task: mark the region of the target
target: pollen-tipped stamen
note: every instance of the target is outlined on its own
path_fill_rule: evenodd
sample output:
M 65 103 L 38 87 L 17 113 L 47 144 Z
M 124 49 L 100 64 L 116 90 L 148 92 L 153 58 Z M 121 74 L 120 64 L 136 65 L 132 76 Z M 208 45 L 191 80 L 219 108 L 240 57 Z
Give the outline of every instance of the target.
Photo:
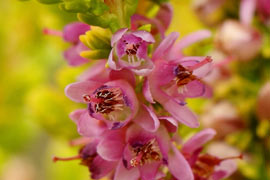
M 81 156 L 80 155 L 76 155 L 76 156 L 65 158 L 54 156 L 53 158 L 53 162 L 62 161 L 66 161 L 77 160 L 81 159 Z
M 187 68 L 191 71 L 192 71 L 199 68 L 208 63 L 212 62 L 212 58 L 209 56 L 208 55 L 205 59 L 196 64 Z

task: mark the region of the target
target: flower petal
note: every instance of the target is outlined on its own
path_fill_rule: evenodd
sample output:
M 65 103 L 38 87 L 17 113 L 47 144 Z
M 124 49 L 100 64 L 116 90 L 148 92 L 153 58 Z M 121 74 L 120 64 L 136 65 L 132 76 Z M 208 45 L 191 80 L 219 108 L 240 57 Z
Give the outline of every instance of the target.
M 103 138 L 97 147 L 97 153 L 104 159 L 110 161 L 118 161 L 123 155 L 124 148 L 125 146 L 123 136 L 124 138 L 124 132 L 120 130 L 112 130 L 114 131 L 109 131 L 104 134 L 103 137 Z
M 185 159 L 184 157 L 177 148 L 173 145 L 172 146 L 172 150 L 169 154 L 169 158 L 168 165 L 169 170 L 172 174 L 175 177 L 179 180 L 192 180 L 194 179 L 193 174 L 191 168 L 188 163 Z
M 87 110 L 85 110 L 83 114 L 82 114 L 77 122 L 77 126 L 79 134 L 85 137 L 96 137 L 102 134 L 107 128 L 105 124 L 102 121 L 92 118 L 89 114 Z
M 151 35 L 152 34 L 146 31 L 135 31 L 131 33 L 137 37 L 139 37 L 143 40 L 149 43 L 154 43 L 155 41 L 154 37 Z
M 134 88 L 136 83 L 135 82 L 136 80 L 134 75 L 130 70 L 126 69 L 123 69 L 118 71 L 112 70 L 110 73 L 110 79 L 113 80 L 117 80 L 121 79 L 125 80 L 130 83 Z
M 188 126 L 193 128 L 197 128 L 199 125 L 199 123 L 195 114 L 191 111 L 184 105 L 181 105 L 177 103 L 177 102 L 172 99 L 170 99 L 164 104 L 163 104 L 165 109 L 177 120 L 182 123 Z
M 172 117 L 167 117 L 163 116 L 165 117 L 159 117 L 159 120 L 164 124 L 168 131 L 173 133 L 177 131 L 178 127 L 178 122 Z
M 197 80 L 195 80 L 190 82 L 186 85 L 186 89 L 187 90 L 183 91 L 182 95 L 186 97 L 193 98 L 191 97 L 196 97 L 203 96 L 205 92 L 205 85 L 201 82 Z
M 119 30 L 112 36 L 111 41 L 111 46 L 113 47 L 116 42 L 120 40 L 123 35 L 128 31 L 128 28 L 123 28 Z
M 63 32 L 63 37 L 65 41 L 73 43 L 77 43 L 79 40 L 79 36 L 83 34 L 87 31 L 90 30 L 90 26 L 86 24 L 79 22 L 73 22 L 75 23 L 71 23 L 65 26 Z
M 88 62 L 88 59 L 84 58 L 80 56 L 80 53 L 86 49 L 86 45 L 85 47 L 82 43 L 78 43 L 77 45 L 71 47 L 65 51 L 64 51 L 63 55 L 64 57 L 67 61 L 69 65 L 74 66 L 78 66 L 80 65 Z
M 144 165 L 140 167 L 139 168 L 140 173 L 141 177 L 142 180 L 154 180 L 156 177 L 158 170 L 159 166 L 160 168 L 161 163 L 159 162 L 150 162 L 152 163 L 147 163 Z
M 103 159 L 99 156 L 96 156 L 90 166 L 89 169 L 91 173 L 91 178 L 94 179 L 99 179 L 107 175 L 113 170 L 114 170 L 117 165 L 117 162 L 113 161 L 107 161 Z
M 159 120 L 156 115 L 150 108 L 145 105 L 141 105 L 139 109 L 139 111 L 137 115 L 134 119 L 134 122 L 138 124 L 143 128 L 148 131 L 153 132 L 154 132 L 158 129 L 160 124 Z
M 158 60 L 156 59 L 161 59 L 170 49 L 174 44 L 176 40 L 179 36 L 179 33 L 175 32 L 173 32 L 165 38 L 159 45 L 154 52 L 152 57 L 153 61 Z
M 104 60 L 99 60 L 99 61 L 92 65 L 91 67 L 78 77 L 78 80 L 81 81 L 92 80 L 100 82 L 107 82 L 109 79 L 109 72 L 110 72 L 108 68 L 105 68 L 106 61 Z
M 183 145 L 182 152 L 190 153 L 191 154 L 198 149 L 204 145 L 202 144 L 204 144 L 210 140 L 214 137 L 216 133 L 215 130 L 208 128 L 210 129 L 207 129 L 203 130 L 196 134 L 191 138 Z
M 256 6 L 256 0 L 241 0 L 240 9 L 240 13 L 239 11 L 240 15 L 239 13 L 241 23 L 248 25 L 250 25 L 252 21 L 252 17 L 253 18 Z
M 235 160 L 227 160 L 222 162 L 221 163 L 221 164 L 215 168 L 215 173 L 213 175 L 213 180 L 217 180 L 226 178 L 233 174 L 237 169 L 237 166 Z M 219 175 L 218 177 L 216 173 L 220 171 L 223 171 L 224 172 L 223 174 L 219 174 Z M 221 176 L 222 175 L 224 176 Z M 217 179 L 214 179 L 215 178 Z
M 138 180 L 140 177 L 140 173 L 138 168 L 136 168 L 126 169 L 123 164 L 124 163 L 120 161 L 116 169 L 115 173 L 114 180 Z
M 83 82 L 78 82 L 70 84 L 65 88 L 65 92 L 66 96 L 70 98 L 72 100 L 76 102 L 84 102 L 83 96 L 87 94 L 91 94 L 93 92 L 102 85 L 102 83 L 93 81 L 81 81 Z
M 184 37 L 174 46 L 174 50 L 176 51 L 180 51 L 184 48 L 194 43 L 202 40 L 211 36 L 211 32 L 208 30 L 201 30 L 199 31 L 198 31 L 191 33 L 188 35 Z
M 146 78 L 144 79 L 143 88 L 143 94 L 146 100 L 151 103 L 154 104 L 155 103 L 153 98 L 151 92 L 148 79 Z
M 70 119 L 76 123 L 77 123 L 81 115 L 85 113 L 86 111 L 86 109 L 78 109 L 74 111 L 69 114 Z

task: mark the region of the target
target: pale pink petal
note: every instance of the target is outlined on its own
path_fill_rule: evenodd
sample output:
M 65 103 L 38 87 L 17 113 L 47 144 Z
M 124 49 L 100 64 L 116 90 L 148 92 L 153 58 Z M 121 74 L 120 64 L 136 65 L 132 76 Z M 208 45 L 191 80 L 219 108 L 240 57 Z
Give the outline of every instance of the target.
M 102 83 L 93 81 L 81 81 L 83 82 L 78 82 L 70 84 L 65 88 L 65 92 L 66 96 L 70 98 L 72 100 L 76 102 L 84 102 L 83 96 L 86 95 L 91 95 L 95 90 L 101 86 L 102 86 Z
M 182 152 L 189 153 L 191 154 L 198 149 L 203 146 L 203 145 L 214 137 L 216 133 L 215 130 L 211 129 L 205 129 L 196 134 L 191 138 L 183 145 Z
M 155 41 L 155 40 L 151 34 L 152 33 L 150 33 L 146 31 L 135 31 L 131 33 L 137 37 L 139 37 L 143 40 L 149 43 L 154 43 Z
M 252 21 L 252 17 L 253 18 L 256 6 L 256 0 L 241 0 L 240 9 L 240 19 L 241 23 L 248 25 L 250 25 Z
M 116 42 L 120 40 L 123 35 L 128 31 L 128 28 L 123 28 L 119 30 L 112 36 L 111 41 L 111 46 L 113 47 Z
M 169 154 L 168 166 L 169 170 L 172 174 L 173 176 L 179 180 L 193 180 L 194 178 L 191 168 L 188 163 L 185 159 L 184 157 L 177 148 L 173 145 L 172 146 L 172 150 Z
M 205 85 L 201 82 L 197 80 L 195 80 L 190 82 L 186 85 L 186 90 L 181 93 L 183 96 L 188 97 L 190 98 L 195 97 L 203 96 L 205 92 Z
M 210 37 L 211 36 L 211 32 L 207 30 L 201 30 L 199 31 L 198 31 L 191 33 L 188 35 L 184 37 L 174 46 L 174 50 L 176 51 L 180 51 L 184 48 L 194 43 Z
M 203 96 L 201 96 L 205 98 L 209 98 L 213 97 L 213 88 L 211 87 L 207 84 L 205 84 L 205 91 Z
M 117 161 L 122 158 L 124 146 L 123 142 L 115 140 L 102 140 L 97 147 L 97 151 L 100 156 L 104 159 L 110 161 Z
M 145 105 L 141 105 L 139 111 L 137 115 L 134 119 L 133 121 L 138 124 L 143 128 L 148 131 L 153 132 L 154 132 L 158 129 L 160 124 L 159 120 L 156 115 L 150 108 Z
M 114 70 L 120 70 L 121 68 L 120 69 L 114 60 L 113 53 L 114 49 L 112 49 L 109 55 L 108 62 L 109 67 Z
M 68 49 L 64 51 L 63 55 L 65 59 L 68 63 L 69 65 L 73 66 L 77 66 L 87 63 L 89 60 L 80 56 L 80 53 L 83 51 L 87 49 L 86 46 L 81 43 L 76 44 L 78 45 L 73 46 Z
M 144 79 L 143 88 L 143 94 L 146 100 L 151 103 L 154 104 L 155 103 L 153 98 L 152 95 L 150 88 L 148 79 L 146 78 Z
M 150 74 L 153 70 L 155 66 L 154 67 L 154 63 L 150 60 L 146 60 L 144 64 L 136 68 L 132 69 L 131 69 L 134 73 L 140 76 L 146 76 Z
M 117 162 L 113 161 L 107 161 L 101 158 L 100 156 L 96 156 L 90 166 L 89 169 L 91 173 L 91 178 L 94 179 L 99 179 L 107 175 L 113 170 L 116 168 L 117 164 Z
M 171 99 L 164 104 L 163 104 L 165 109 L 177 120 L 182 123 L 190 127 L 195 128 L 199 127 L 199 123 L 197 118 L 195 114 L 189 110 L 186 106 L 178 104 L 177 102 Z
M 140 173 L 138 168 L 134 168 L 128 169 L 125 168 L 122 161 L 120 161 L 116 169 L 114 177 L 114 180 L 138 180 L 140 177 Z
M 159 145 L 159 147 L 163 157 L 162 162 L 167 165 L 168 161 L 168 155 L 171 144 L 170 136 L 169 135 L 167 130 L 164 126 L 160 126 L 160 127 L 155 134 L 156 136 L 157 141 Z
M 140 140 L 142 144 L 147 142 L 155 137 L 154 134 L 148 131 L 146 131 L 138 125 L 136 124 L 132 124 L 128 129 L 126 132 L 126 134 L 125 141 L 131 144 L 138 140 Z
M 158 59 L 160 59 L 166 55 L 166 54 L 174 44 L 176 40 L 179 36 L 179 33 L 175 32 L 172 33 L 165 38 L 159 45 L 154 52 L 152 57 L 153 61 L 154 61 Z

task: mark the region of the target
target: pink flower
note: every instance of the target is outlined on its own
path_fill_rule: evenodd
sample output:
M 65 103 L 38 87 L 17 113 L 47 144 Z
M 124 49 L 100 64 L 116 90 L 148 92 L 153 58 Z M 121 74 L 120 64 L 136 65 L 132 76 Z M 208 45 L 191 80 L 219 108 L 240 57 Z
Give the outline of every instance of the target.
M 117 164 L 117 162 L 113 161 L 107 161 L 97 154 L 97 146 L 99 142 L 99 140 L 98 139 L 94 139 L 92 142 L 87 144 L 81 148 L 79 154 L 76 156 L 67 158 L 55 157 L 53 159 L 54 162 L 61 161 L 80 160 L 81 160 L 81 165 L 87 166 L 91 174 L 91 178 L 94 179 L 100 179 L 108 175 L 116 168 Z
M 155 69 L 147 78 L 144 85 L 144 93 L 145 97 L 149 102 L 154 103 L 154 100 L 158 101 L 173 117 L 182 123 L 191 127 L 198 127 L 198 122 L 196 117 L 185 105 L 185 98 L 190 97 L 206 96 L 210 95 L 210 88 L 203 83 L 201 79 L 208 73 L 211 68 L 211 57 L 184 57 L 181 53 L 176 51 L 176 47 L 180 52 L 181 49 L 194 42 L 208 36 L 208 32 L 204 31 L 200 31 L 195 34 L 195 37 L 191 36 L 186 37 L 173 47 L 175 42 L 178 37 L 178 33 L 172 33 L 162 41 L 153 54 L 153 60 L 155 63 Z
M 162 40 L 165 36 L 165 32 L 168 28 L 170 24 L 172 19 L 173 11 L 172 6 L 168 3 L 162 3 L 158 11 L 154 18 L 148 18 L 144 16 L 137 14 L 133 15 L 131 18 L 131 30 L 136 30 L 142 25 L 151 24 L 151 33 L 153 36 L 160 35 Z
M 257 8 L 260 16 L 262 20 L 263 21 L 267 24 L 270 25 L 270 4 L 268 0 L 257 0 Z
M 89 61 L 88 60 L 80 56 L 80 53 L 83 51 L 89 49 L 79 40 L 79 36 L 83 34 L 87 31 L 90 30 L 90 26 L 86 24 L 78 22 L 74 22 L 65 26 L 63 32 L 59 32 L 54 30 L 46 29 L 44 29 L 44 33 L 46 34 L 60 36 L 67 42 L 68 42 L 73 45 L 63 53 L 64 57 L 71 66 L 77 66 L 85 63 Z
M 177 179 L 181 179 L 192 180 L 193 176 L 191 169 L 188 163 L 178 150 L 171 144 L 169 135 L 167 131 L 164 126 L 160 126 L 160 128 L 155 132 L 150 132 L 146 131 L 140 127 L 133 123 L 126 131 L 124 136 L 122 131 L 109 131 L 105 133 L 97 147 L 97 153 L 104 159 L 110 161 L 117 161 L 118 163 L 115 173 L 114 178 L 116 180 L 124 180 L 128 179 L 132 180 L 136 180 L 140 178 L 143 180 L 147 180 L 154 179 L 158 176 L 160 176 L 159 168 L 162 166 L 168 166 L 169 170 Z
M 231 160 L 234 159 L 242 159 L 242 155 L 234 157 L 220 158 L 217 157 L 209 154 L 202 154 L 201 152 L 203 148 L 202 147 L 205 143 L 212 139 L 216 133 L 214 130 L 210 129 L 205 129 L 196 134 L 192 137 L 185 143 L 184 143 L 182 148 L 181 151 L 182 152 L 189 163 L 192 169 L 195 179 L 196 180 L 205 180 L 212 179 L 219 180 L 225 178 L 229 176 L 234 172 L 236 171 L 236 164 Z M 230 166 L 226 165 L 230 164 Z
M 153 70 L 154 66 L 152 62 L 147 55 L 148 45 L 154 43 L 155 41 L 151 34 L 149 32 L 143 31 L 137 31 L 131 32 L 126 28 L 117 31 L 113 36 L 111 40 L 111 46 L 113 47 L 108 60 L 109 67 L 115 70 L 120 70 L 123 68 L 127 68 L 139 75 L 147 75 Z
M 109 81 L 105 83 L 97 82 L 92 80 L 88 80 L 71 84 L 66 87 L 65 92 L 68 97 L 72 100 L 88 104 L 88 112 L 90 116 L 96 119 L 104 121 L 110 129 L 116 129 L 121 127 L 125 125 L 133 118 L 134 118 L 138 111 L 138 101 L 132 86 L 128 82 L 123 80 L 119 80 Z
M 215 39 L 216 46 L 227 55 L 234 57 L 240 60 L 249 60 L 255 57 L 258 53 L 260 49 L 262 44 L 262 40 L 261 36 L 259 32 L 248 25 L 242 24 L 236 21 L 230 20 L 228 20 L 223 23 L 217 33 Z

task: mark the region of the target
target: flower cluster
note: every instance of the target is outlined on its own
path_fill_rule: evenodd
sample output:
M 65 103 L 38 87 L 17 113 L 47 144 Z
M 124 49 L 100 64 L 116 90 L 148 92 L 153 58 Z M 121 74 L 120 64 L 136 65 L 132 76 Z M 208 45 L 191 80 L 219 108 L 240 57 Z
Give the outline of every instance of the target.
M 169 24 L 172 13 L 172 9 L 169 4 L 163 4 L 155 17 L 151 19 L 140 15 L 133 15 L 131 19 L 131 28 L 121 28 L 112 35 L 110 41 L 110 52 L 107 58 L 100 59 L 95 63 L 80 77 L 80 81 L 68 85 L 65 90 L 66 96 L 75 102 L 87 104 L 85 109 L 78 109 L 70 114 L 70 118 L 76 123 L 79 133 L 83 138 L 82 148 L 77 156 L 70 158 L 64 158 L 54 157 L 55 161 L 61 160 L 80 159 L 82 165 L 87 166 L 93 179 L 99 179 L 106 176 L 116 180 L 135 180 L 139 179 L 148 180 L 174 179 L 185 180 L 194 180 L 220 179 L 230 176 L 237 168 L 231 158 L 222 159 L 202 152 L 203 145 L 215 136 L 215 131 L 211 129 L 206 129 L 195 135 L 186 142 L 182 142 L 177 132 L 179 124 L 183 124 L 192 128 L 199 128 L 197 116 L 187 107 L 186 98 L 211 97 L 212 93 L 211 89 L 202 79 L 212 70 L 212 58 L 208 56 L 184 56 L 183 49 L 188 46 L 211 36 L 209 30 L 203 30 L 192 33 L 177 42 L 179 35 L 176 31 L 165 37 L 164 33 Z M 71 43 L 72 47 L 63 54 L 71 65 L 76 66 L 87 62 L 89 60 L 81 57 L 84 51 L 93 51 L 87 47 L 104 48 L 103 42 L 107 42 L 103 35 L 92 35 L 88 42 L 87 37 L 88 32 L 92 32 L 95 28 L 82 23 L 73 23 L 66 26 L 63 33 L 59 33 L 66 41 Z M 45 30 L 46 34 L 56 34 L 51 30 Z M 147 24 L 154 28 L 147 29 Z M 226 163 L 232 164 L 228 169 Z M 98 43 L 93 38 L 98 39 Z

